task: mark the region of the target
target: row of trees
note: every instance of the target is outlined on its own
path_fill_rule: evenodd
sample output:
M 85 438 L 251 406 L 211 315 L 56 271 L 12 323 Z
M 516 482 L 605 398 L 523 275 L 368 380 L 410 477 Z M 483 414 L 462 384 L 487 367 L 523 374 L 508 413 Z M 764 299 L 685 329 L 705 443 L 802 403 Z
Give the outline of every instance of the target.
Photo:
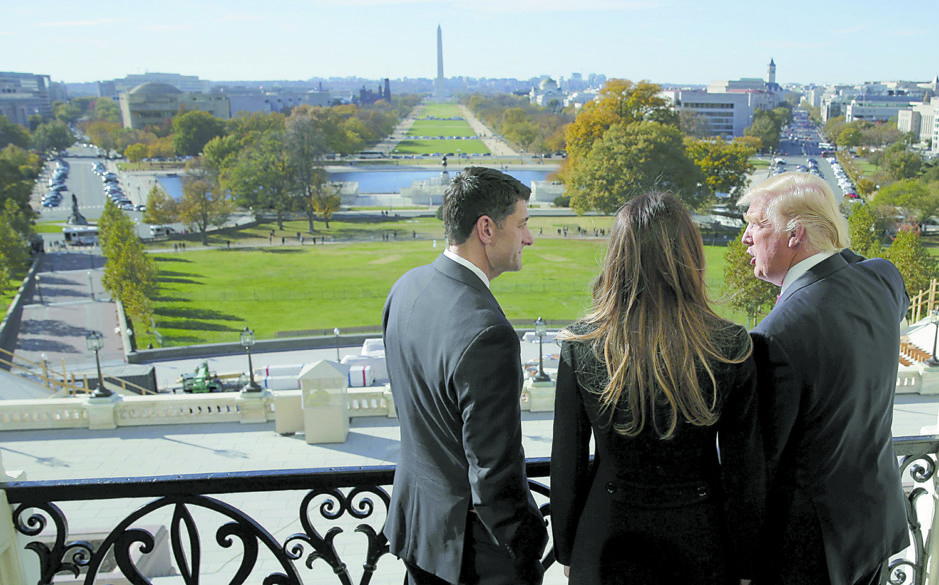
M 36 125 L 36 131 L 32 132 L 11 122 L 4 116 L 0 116 L 0 289 L 6 289 L 12 279 L 22 277 L 28 268 L 31 247 L 35 237 L 35 224 L 36 214 L 30 204 L 31 194 L 43 164 L 42 152 L 59 149 L 57 144 L 52 146 L 45 144 L 43 136 L 52 133 L 51 126 L 66 127 L 60 121 Z
M 103 212 L 98 222 L 99 242 L 103 255 L 107 258 L 102 283 L 112 296 L 123 304 L 126 314 L 136 323 L 153 325 L 153 310 L 150 300 L 157 290 L 157 278 L 158 272 L 154 261 L 144 250 L 140 239 L 136 236 L 135 227 L 131 219 L 110 201 L 107 201 Z
M 186 111 L 183 107 L 168 125 L 160 127 L 149 126 L 142 130 L 120 129 L 97 122 L 95 129 L 106 131 L 104 137 L 97 132 L 89 133 L 93 142 L 103 147 L 117 148 L 129 159 L 135 162 L 144 158 L 165 158 L 175 156 L 187 157 L 200 155 L 207 144 L 214 138 L 240 132 L 246 126 L 251 126 L 250 118 L 260 114 L 242 114 L 231 120 L 225 121 L 201 111 Z M 321 112 L 320 116 L 329 120 L 333 152 L 339 154 L 352 154 L 390 134 L 402 114 L 418 103 L 417 96 L 400 96 L 392 103 L 381 101 L 362 107 L 350 104 L 327 107 L 297 106 L 304 111 L 317 110 Z M 286 117 L 288 113 L 275 114 Z
M 562 109 L 549 107 L 545 108 L 531 104 L 529 98 L 510 94 L 490 95 L 471 94 L 461 98 L 461 102 L 471 110 L 475 116 L 505 139 L 522 150 L 533 153 L 550 154 L 566 150 L 564 127 L 573 121 L 575 116 L 573 107 Z

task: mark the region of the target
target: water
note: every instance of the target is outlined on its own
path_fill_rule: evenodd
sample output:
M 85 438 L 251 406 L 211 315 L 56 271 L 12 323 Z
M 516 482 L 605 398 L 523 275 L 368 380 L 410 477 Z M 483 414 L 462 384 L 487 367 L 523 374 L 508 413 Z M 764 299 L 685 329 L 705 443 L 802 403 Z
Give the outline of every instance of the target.
M 401 189 L 409 187 L 416 181 L 433 179 L 441 176 L 441 171 L 437 170 L 417 171 L 412 170 L 392 171 L 383 171 L 379 171 L 330 173 L 330 181 L 359 182 L 359 192 L 364 194 L 375 193 L 400 193 Z M 544 181 L 551 170 L 507 170 L 506 173 L 514 177 L 527 186 L 533 181 Z M 451 178 L 459 173 L 459 168 L 447 171 Z
M 375 171 L 362 171 L 330 173 L 330 181 L 359 182 L 359 192 L 363 194 L 386 193 L 400 193 L 402 188 L 410 187 L 415 181 L 432 179 L 440 176 L 441 170 L 377 170 Z M 532 181 L 544 181 L 546 177 L 553 169 L 541 170 L 507 170 L 506 173 L 516 178 L 528 187 Z M 182 185 L 180 176 L 159 176 L 158 180 L 162 188 L 172 197 L 177 200 L 182 198 Z M 458 173 L 459 168 L 448 171 L 451 178 Z
M 160 185 L 169 196 L 178 201 L 182 198 L 183 193 L 181 179 L 179 176 L 166 176 L 158 175 L 157 180 Z

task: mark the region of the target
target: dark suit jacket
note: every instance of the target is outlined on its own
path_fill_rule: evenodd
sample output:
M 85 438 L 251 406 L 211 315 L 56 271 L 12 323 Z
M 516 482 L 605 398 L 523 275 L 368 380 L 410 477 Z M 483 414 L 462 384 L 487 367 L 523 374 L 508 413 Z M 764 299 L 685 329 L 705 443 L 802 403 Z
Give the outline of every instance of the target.
M 636 438 L 617 433 L 609 423 L 609 413 L 600 412 L 599 394 L 607 382 L 606 366 L 595 355 L 588 342 L 564 342 L 558 372 L 551 468 L 551 514 L 556 559 L 571 568 L 570 585 L 636 583 L 724 584 L 753 576 L 751 567 L 763 501 L 763 459 L 757 423 L 756 376 L 752 357 L 739 364 L 712 364 L 716 382 L 718 422 L 711 426 L 696 426 L 681 421 L 672 438 L 663 441 L 649 423 Z M 738 355 L 749 346 L 746 329 L 729 323 L 712 341 L 731 355 Z M 716 390 L 702 368 L 698 382 L 709 395 Z M 591 433 L 595 441 L 595 455 L 592 468 L 587 468 Z M 573 326 L 574 332 L 584 332 L 583 326 Z M 625 413 L 620 410 L 614 420 L 622 419 Z
M 523 379 L 519 338 L 489 290 L 473 272 L 442 255 L 431 264 L 411 270 L 395 283 L 385 304 L 383 321 L 386 361 L 401 432 L 401 452 L 395 474 L 391 505 L 383 532 L 389 538 L 390 552 L 451 583 L 457 582 L 461 565 L 468 511 L 472 509 L 500 547 L 511 557 L 523 562 L 539 560 L 547 540 L 546 526 L 528 488 L 521 432 L 520 399 Z
M 892 419 L 899 350 L 899 325 L 910 303 L 901 275 L 891 263 L 882 259 L 865 260 L 847 249 L 817 264 L 788 288 L 769 315 L 752 331 L 758 373 L 762 423 L 770 478 L 770 486 L 762 565 L 768 569 L 764 582 L 775 583 L 782 572 L 797 574 L 803 564 L 798 549 L 823 551 L 832 585 L 850 584 L 878 566 L 879 562 L 908 545 L 904 498 L 892 443 Z

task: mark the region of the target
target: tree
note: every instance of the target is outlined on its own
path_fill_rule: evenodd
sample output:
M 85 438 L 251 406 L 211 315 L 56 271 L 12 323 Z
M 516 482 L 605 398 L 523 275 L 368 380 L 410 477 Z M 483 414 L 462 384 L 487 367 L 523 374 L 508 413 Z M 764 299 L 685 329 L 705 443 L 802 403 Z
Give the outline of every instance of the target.
M 585 105 L 572 123 L 568 125 L 565 135 L 568 148 L 567 161 L 572 168 L 583 158 L 611 127 L 617 124 L 627 124 L 647 120 L 659 120 L 668 125 L 679 127 L 679 116 L 671 112 L 665 99 L 659 96 L 660 86 L 644 81 L 637 84 L 625 79 L 613 79 L 606 83 L 595 99 Z
M 171 197 L 158 185 L 154 185 L 149 192 L 146 201 L 146 208 L 142 218 L 144 222 L 153 225 L 163 225 L 177 221 L 179 215 L 177 201 Z
M 862 134 L 857 125 L 851 124 L 846 124 L 838 134 L 835 142 L 839 147 L 848 148 L 856 147 L 860 145 L 862 140 Z
M 864 203 L 859 203 L 852 206 L 851 214 L 847 217 L 851 247 L 856 253 L 868 258 L 883 257 L 885 252 L 878 236 L 882 231 L 879 227 L 878 218 L 871 205 Z
M 679 128 L 650 121 L 614 124 L 603 135 L 567 174 L 567 192 L 571 197 L 571 206 L 579 214 L 593 209 L 603 213 L 612 213 L 635 195 L 651 190 L 669 191 L 679 197 L 693 209 L 702 206 L 708 197 L 703 174 L 686 153 Z
M 78 121 L 82 114 L 82 109 L 78 106 L 79 105 L 61 102 L 56 102 L 53 106 L 53 114 L 56 120 L 58 120 L 67 124 L 72 124 Z
M 33 135 L 33 147 L 40 152 L 53 151 L 58 152 L 64 150 L 75 143 L 75 137 L 66 124 L 60 121 L 52 121 L 39 125 Z
M 13 145 L 24 149 L 28 147 L 30 143 L 30 137 L 24 128 L 12 122 L 5 116 L 0 115 L 0 149 L 6 148 L 7 145 Z
M 286 146 L 286 137 L 283 130 L 271 129 L 258 136 L 227 163 L 221 174 L 222 184 L 228 188 L 237 204 L 254 210 L 255 216 L 259 217 L 264 209 L 273 210 L 279 229 L 283 229 L 283 223 L 290 206 L 289 191 L 293 184 L 293 168 L 291 162 L 291 156 Z
M 288 192 L 295 208 L 303 212 L 307 216 L 310 232 L 314 232 L 314 222 L 316 211 L 313 203 L 315 195 L 324 188 L 328 176 L 323 165 L 324 156 L 327 151 L 327 133 L 322 120 L 296 111 L 286 120 L 286 141 L 293 184 Z
M 85 128 L 85 132 L 93 144 L 108 152 L 116 147 L 118 133 L 122 130 L 122 126 L 120 122 L 112 122 L 101 120 L 97 120 L 88 124 Z
M 901 143 L 896 143 L 887 149 L 884 153 L 882 158 L 881 165 L 892 179 L 896 180 L 911 179 L 918 176 L 923 165 L 922 157 L 918 154 L 909 150 Z
M 731 306 L 747 315 L 748 323 L 748 328 L 756 325 L 760 316 L 764 315 L 772 309 L 779 293 L 779 287 L 773 284 L 757 278 L 754 274 L 750 263 L 751 257 L 747 252 L 742 240 L 746 227 L 741 230 L 739 237 L 729 242 L 724 256 L 726 263 L 724 270 L 724 294 Z
M 339 187 L 331 187 L 324 180 L 313 195 L 312 205 L 317 214 L 324 220 L 326 229 L 329 229 L 329 221 L 332 217 L 333 213 L 339 209 L 342 201 L 339 192 Z
M 11 144 L 5 147 L 0 153 L 0 204 L 10 200 L 14 201 L 19 209 L 31 211 L 30 200 L 35 180 L 38 175 L 41 164 L 38 156 Z
M 154 158 L 163 159 L 172 158 L 175 154 L 175 150 L 173 145 L 171 136 L 159 138 L 152 143 L 148 145 L 148 150 L 147 154 L 149 158 Z
M 752 147 L 740 141 L 727 142 L 720 138 L 709 138 L 700 140 L 686 139 L 685 143 L 688 154 L 699 168 L 703 171 L 706 183 L 712 194 L 724 193 L 732 196 L 736 200 L 735 194 L 744 191 L 749 184 L 749 178 L 755 168 L 748 161 L 756 152 Z
M 931 280 L 937 277 L 936 261 L 925 248 L 917 231 L 904 230 L 899 232 L 884 256 L 895 265 L 903 277 L 908 292 L 912 295 L 929 288 Z
M 120 125 L 122 120 L 119 106 L 109 98 L 101 97 L 94 102 L 93 113 L 93 119 Z
M 141 143 L 136 143 L 127 147 L 124 152 L 125 157 L 131 162 L 135 163 L 139 162 L 147 156 L 148 151 L 147 146 Z
M 154 262 L 150 256 L 146 254 L 140 241 L 136 236 L 133 223 L 128 216 L 121 211 L 108 199 L 105 204 L 105 208 L 99 220 L 99 242 L 102 252 L 107 259 L 102 284 L 110 292 L 113 297 L 121 301 L 127 313 L 133 321 L 150 325 L 153 314 L 150 298 L 157 292 L 157 270 Z
M 31 210 L 27 211 L 20 208 L 14 200 L 8 199 L 4 202 L 0 219 L 0 290 L 7 290 L 7 284 L 11 278 L 25 273 L 28 265 L 30 254 L 30 241 L 33 233 Z
M 225 135 L 225 125 L 223 121 L 206 112 L 198 111 L 190 111 L 177 115 L 173 120 L 173 143 L 175 151 L 178 155 L 196 156 L 201 154 L 206 144 L 214 137 Z
M 754 119 L 753 124 L 744 130 L 745 136 L 752 136 L 759 139 L 764 149 L 770 148 L 774 149 L 778 148 L 780 133 L 782 126 L 781 121 L 773 111 L 763 110 L 758 109 L 754 113 Z
M 178 207 L 180 219 L 189 226 L 195 226 L 199 231 L 203 245 L 208 245 L 207 232 L 209 226 L 222 226 L 231 214 L 230 204 L 215 186 L 209 178 L 203 177 L 187 177 L 183 179 L 183 195 Z
M 876 194 L 874 199 L 878 205 L 891 205 L 902 209 L 921 226 L 934 217 L 939 209 L 939 183 L 926 184 L 922 181 L 913 179 L 904 179 L 891 184 L 879 190 Z

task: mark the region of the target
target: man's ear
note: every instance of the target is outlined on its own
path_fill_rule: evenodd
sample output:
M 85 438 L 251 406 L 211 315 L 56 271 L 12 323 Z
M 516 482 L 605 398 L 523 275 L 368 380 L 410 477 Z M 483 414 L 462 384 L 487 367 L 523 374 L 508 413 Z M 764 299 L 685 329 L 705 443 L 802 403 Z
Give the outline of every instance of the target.
M 788 248 L 795 248 L 805 243 L 805 229 L 803 225 L 798 225 L 795 229 L 790 230 L 789 233 Z
M 495 222 L 487 215 L 482 215 L 477 221 L 475 225 L 475 230 L 481 242 L 487 245 L 491 242 L 493 234 L 495 230 Z

